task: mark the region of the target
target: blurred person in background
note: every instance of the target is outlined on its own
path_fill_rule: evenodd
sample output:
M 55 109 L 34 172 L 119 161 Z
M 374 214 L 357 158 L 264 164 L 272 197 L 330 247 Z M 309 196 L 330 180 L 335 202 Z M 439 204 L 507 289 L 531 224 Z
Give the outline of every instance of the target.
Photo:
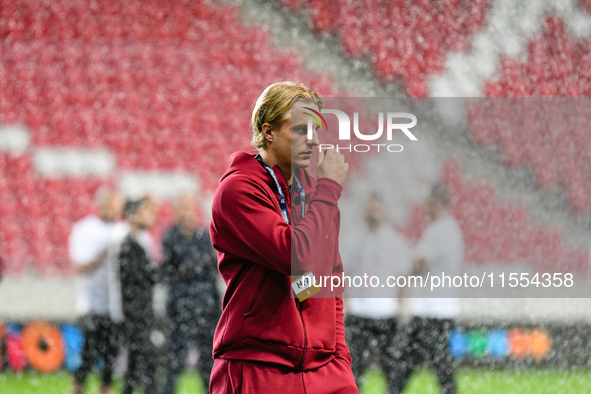
M 124 320 L 121 295 L 122 295 L 120 273 L 119 256 L 122 244 L 129 234 L 131 227 L 128 219 L 125 215 L 123 220 L 115 224 L 109 238 L 107 257 L 107 261 L 109 265 L 109 273 L 110 277 L 109 284 L 109 289 L 110 293 L 109 302 L 110 315 L 115 322 L 122 323 Z M 148 253 L 148 257 L 154 259 L 156 249 L 153 238 L 148 231 L 141 231 L 137 233 L 136 238 Z M 150 205 L 156 214 L 158 209 L 158 202 L 152 195 L 146 195 L 140 200 Z M 129 202 L 134 200 L 127 200 Z
M 175 206 L 175 224 L 167 230 L 163 238 L 163 254 L 162 277 L 168 286 L 167 312 L 170 323 L 170 332 L 168 342 L 168 366 L 166 382 L 163 394 L 173 394 L 176 390 L 176 385 L 179 374 L 184 370 L 190 345 L 194 343 L 199 351 L 199 360 L 197 368 L 208 389 L 213 360 L 212 356 L 214 331 L 221 312 L 220 296 L 216 286 L 218 276 L 216 255 L 211 243 L 208 229 L 197 227 L 198 211 L 197 199 L 194 195 L 187 193 L 179 196 Z
M 400 307 L 396 293 L 387 298 L 383 290 L 371 287 L 352 287 L 347 290 L 345 325 L 347 341 L 352 356 L 352 370 L 358 387 L 360 387 L 362 374 L 370 365 L 372 348 L 377 351 L 379 365 L 387 377 L 391 377 L 393 365 L 387 350 L 392 346 L 397 327 L 397 316 Z M 411 251 L 405 238 L 391 224 L 384 221 L 384 205 L 382 200 L 377 194 L 371 194 L 365 203 L 365 225 L 353 232 L 342 244 L 342 257 L 346 275 L 352 276 L 377 276 L 382 282 L 389 276 L 407 275 L 412 266 Z M 387 382 L 389 387 L 392 382 Z
M 448 286 L 436 288 L 433 292 L 428 287 L 415 289 L 416 298 L 408 301 L 414 316 L 402 335 L 398 338 L 393 348 L 394 370 L 392 378 L 394 385 L 393 393 L 402 393 L 412 373 L 426 361 L 430 364 L 434 371 L 444 394 L 454 394 L 456 390 L 453 359 L 449 346 L 449 335 L 459 311 L 459 301 L 456 297 L 456 291 Z M 442 273 L 451 277 L 459 275 L 464 253 L 463 234 L 457 221 L 449 211 L 450 194 L 445 184 L 436 184 L 427 201 L 427 209 L 431 222 L 420 238 L 415 248 L 414 262 L 412 275 L 436 275 L 441 277 Z
M 124 318 L 124 329 L 128 350 L 127 369 L 124 378 L 123 394 L 132 394 L 135 389 L 143 389 L 145 394 L 156 393 L 154 377 L 156 369 L 155 360 L 156 351 L 150 337 L 154 326 L 153 298 L 152 289 L 157 280 L 157 267 L 150 259 L 151 251 L 148 241 L 149 237 L 147 230 L 156 222 L 157 205 L 153 199 L 145 197 L 138 200 L 129 200 L 125 207 L 125 214 L 129 227 L 129 232 L 121 244 L 118 257 L 119 273 L 121 284 L 121 307 Z
M 99 357 L 103 358 L 104 362 L 101 374 L 101 393 L 109 393 L 112 381 L 113 366 L 117 353 L 117 327 L 110 317 L 109 308 L 109 283 L 108 266 L 106 262 L 108 241 L 115 222 L 120 218 L 124 203 L 124 197 L 116 191 L 108 189 L 100 189 L 95 197 L 98 208 L 98 214 L 89 215 L 74 224 L 69 239 L 69 256 L 76 268 L 78 297 L 77 302 L 78 313 L 82 315 L 79 325 L 84 334 L 85 340 L 81 355 L 82 363 L 79 369 L 74 373 L 74 393 L 78 394 L 82 392 L 88 374 Z

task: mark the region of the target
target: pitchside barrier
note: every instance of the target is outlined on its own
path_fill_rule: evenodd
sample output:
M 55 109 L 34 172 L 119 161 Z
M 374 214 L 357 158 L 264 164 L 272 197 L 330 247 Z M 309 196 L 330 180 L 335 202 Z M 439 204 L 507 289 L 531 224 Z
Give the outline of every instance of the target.
M 0 372 L 9 370 L 20 372 L 27 370 L 32 370 L 43 373 L 51 373 L 63 369 L 75 372 L 82 364 L 81 354 L 84 343 L 84 335 L 80 327 L 70 322 L 59 322 L 34 321 L 23 323 L 0 323 Z M 165 347 L 168 323 L 162 319 L 156 319 L 152 332 L 151 339 L 156 349 L 156 362 L 160 365 L 164 365 L 166 356 Z M 102 361 L 99 357 L 96 367 L 102 369 Z M 122 351 L 125 344 L 121 344 Z
M 451 331 L 449 339 L 450 348 L 455 359 L 461 366 L 502 367 L 530 366 L 535 367 L 587 367 L 591 350 L 591 324 L 550 324 L 546 325 L 524 324 L 489 325 L 461 323 Z M 84 334 L 74 323 L 65 323 L 35 321 L 26 324 L 10 323 L 0 324 L 0 371 L 23 371 L 29 369 L 44 373 L 50 373 L 61 369 L 76 371 L 81 365 L 81 352 L 84 342 Z

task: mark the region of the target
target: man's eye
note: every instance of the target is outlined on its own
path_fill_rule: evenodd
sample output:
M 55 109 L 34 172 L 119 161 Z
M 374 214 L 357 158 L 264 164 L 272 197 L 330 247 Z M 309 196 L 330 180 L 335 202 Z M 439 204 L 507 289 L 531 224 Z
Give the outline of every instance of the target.
M 315 127 L 314 131 L 318 132 L 320 129 L 320 127 L 318 126 L 316 127 Z M 307 130 L 306 128 L 306 132 L 307 134 Z

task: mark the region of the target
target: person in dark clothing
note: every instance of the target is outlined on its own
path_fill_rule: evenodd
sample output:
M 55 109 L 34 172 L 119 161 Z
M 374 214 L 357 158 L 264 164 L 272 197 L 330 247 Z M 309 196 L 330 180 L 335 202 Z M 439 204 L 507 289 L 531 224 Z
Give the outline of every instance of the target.
M 402 393 L 412 374 L 425 360 L 432 366 L 444 394 L 456 394 L 456 390 L 454 361 L 449 346 L 449 335 L 460 309 L 459 301 L 455 289 L 442 287 L 431 290 L 419 287 L 415 288 L 411 305 L 414 316 L 407 328 L 400 332 L 401 337 L 394 340 L 392 360 L 393 366 L 391 373 L 394 394 Z M 415 247 L 412 275 L 423 275 L 427 272 L 435 276 L 446 274 L 451 277 L 460 274 L 464 251 L 463 233 L 458 222 L 451 214 L 449 189 L 443 184 L 436 184 L 427 201 L 427 208 L 431 221 Z M 407 290 L 401 288 L 402 293 Z
M 150 339 L 154 320 L 154 315 L 152 307 L 152 290 L 157 278 L 157 269 L 149 259 L 149 235 L 145 230 L 154 224 L 156 208 L 154 202 L 147 198 L 135 201 L 130 201 L 126 204 L 125 213 L 130 226 L 129 233 L 122 243 L 119 254 L 119 275 L 121 283 L 122 308 L 125 319 L 124 324 L 128 348 L 128 363 L 124 381 L 123 394 L 132 394 L 134 389 L 143 388 L 146 394 L 157 393 L 154 380 L 155 368 L 154 360 L 155 356 L 155 349 Z
M 211 243 L 207 229 L 196 227 L 197 206 L 195 197 L 190 194 L 184 194 L 178 197 L 175 209 L 176 223 L 166 233 L 163 239 L 163 255 L 162 276 L 169 286 L 167 309 L 170 325 L 170 332 L 168 346 L 168 365 L 166 383 L 162 394 L 174 394 L 177 380 L 185 365 L 190 344 L 195 344 L 200 354 L 197 368 L 203 380 L 205 387 L 209 387 L 210 374 L 213 366 L 213 337 L 221 312 L 220 296 L 216 287 L 217 271 L 217 257 Z
M 120 334 L 119 332 L 120 328 L 107 316 L 84 316 L 78 323 L 84 334 L 84 343 L 81 355 L 82 362 L 79 368 L 74 374 L 74 394 L 82 393 L 86 379 L 99 357 L 101 357 L 103 362 L 100 372 L 101 380 L 101 393 L 106 394 L 110 393 L 114 366 L 118 352 L 118 347 Z
M 453 319 L 429 318 L 423 317 L 421 318 L 413 318 L 403 332 L 394 337 L 388 350 L 391 354 L 392 370 L 387 378 L 389 382 L 393 382 L 391 393 L 398 394 L 403 392 L 413 372 L 424 363 L 431 365 L 442 390 L 443 394 L 456 394 L 453 372 L 453 357 L 449 348 L 448 341 L 453 324 Z

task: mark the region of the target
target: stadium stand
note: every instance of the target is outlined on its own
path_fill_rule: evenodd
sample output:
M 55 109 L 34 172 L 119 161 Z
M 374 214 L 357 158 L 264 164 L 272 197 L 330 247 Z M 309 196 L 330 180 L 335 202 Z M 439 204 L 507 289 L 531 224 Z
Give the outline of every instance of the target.
M 547 16 L 544 21 L 542 33 L 528 42 L 527 60 L 504 57 L 500 60 L 501 68 L 498 76 L 485 84 L 484 92 L 487 97 L 588 97 L 591 93 L 591 75 L 589 70 L 591 42 L 591 38 L 579 38 L 571 36 L 563 20 L 555 16 Z
M 411 2 L 347 1 L 327 2 L 312 0 L 283 0 L 284 5 L 293 10 L 306 9 L 313 25 L 318 32 L 336 34 L 347 53 L 356 58 L 364 57 L 369 58 L 378 76 L 385 81 L 403 78 L 408 96 L 425 96 L 447 92 L 428 88 L 426 81 L 444 70 L 444 59 L 448 52 L 457 58 L 457 53 L 469 52 L 471 42 L 489 42 L 472 52 L 480 57 L 463 62 L 473 67 L 457 73 L 456 84 L 470 86 L 472 82 L 459 79 L 490 73 L 491 61 L 498 60 L 489 53 L 480 53 L 486 48 L 490 52 L 498 48 L 500 69 L 483 83 L 482 91 L 463 94 L 493 97 L 588 97 L 591 92 L 590 56 L 591 50 L 591 36 L 576 37 L 589 28 L 589 21 L 584 12 L 568 1 L 556 9 L 539 1 L 532 1 L 514 12 L 524 14 L 521 23 L 508 24 L 509 12 L 502 1 L 455 2 L 437 2 L 442 8 L 445 3 L 445 13 L 428 2 Z M 526 124 L 524 132 L 498 123 L 481 130 L 473 127 L 471 131 L 480 147 L 498 142 L 510 168 L 530 163 L 542 189 L 551 189 L 560 183 L 568 192 L 570 205 L 577 211 L 586 210 L 591 203 L 591 180 L 587 177 L 589 165 L 586 145 L 573 142 L 581 140 L 581 130 L 555 130 L 550 134 L 541 121 L 538 126 Z M 538 29 L 538 24 L 542 31 L 527 42 L 527 60 L 514 56 L 520 40 Z M 560 155 L 551 154 L 556 141 L 561 141 Z M 589 12 L 591 8 L 589 1 L 582 1 L 579 5 Z M 471 37 L 483 30 L 488 22 L 487 31 L 482 33 L 482 39 Z M 505 36 L 507 43 L 498 43 L 498 36 Z M 532 150 L 521 141 L 532 141 Z M 563 18 L 569 20 L 572 27 L 565 25 Z M 556 159 L 569 161 L 564 163 L 555 163 Z M 489 116 L 491 118 L 501 113 L 497 111 Z M 511 118 L 502 118 L 508 123 Z
M 589 148 L 585 128 L 589 118 L 589 100 L 528 100 L 491 100 L 487 102 L 491 112 L 475 109 L 471 115 L 472 125 L 471 132 L 476 142 L 481 146 L 498 144 L 506 162 L 511 167 L 530 165 L 540 187 L 546 191 L 561 186 L 566 189 L 571 206 L 578 211 L 586 211 L 591 204 L 591 186 Z M 500 75 L 485 83 L 485 94 L 489 97 L 588 97 L 591 93 L 591 79 L 590 68 L 591 38 L 577 39 L 570 36 L 562 19 L 547 16 L 543 33 L 529 42 L 527 59 L 502 58 Z M 516 121 L 522 112 L 521 123 Z
M 0 201 L 2 221 L 0 228 L 0 240 L 3 246 L 2 250 L 6 260 L 10 263 L 7 268 L 9 272 L 20 271 L 30 263 L 34 264 L 33 268 L 43 274 L 56 270 L 69 270 L 66 246 L 71 224 L 92 210 L 94 193 L 101 185 L 108 184 L 110 180 L 77 178 L 55 179 L 41 177 L 35 172 L 29 159 L 26 155 L 15 156 L 3 154 L 0 158 Z
M 328 2 L 320 0 L 283 0 L 284 5 L 293 10 L 307 9 L 314 28 L 321 33 L 332 33 L 337 34 L 345 51 L 355 58 L 368 58 L 373 65 L 377 76 L 384 81 L 403 80 L 406 94 L 410 96 L 424 97 L 429 95 L 427 80 L 429 75 L 442 71 L 446 52 L 451 51 L 467 51 L 470 47 L 470 37 L 483 27 L 490 3 L 486 0 L 468 1 L 445 0 L 436 2 L 399 0 L 395 1 L 368 1 L 341 0 Z
M 3 152 L 1 181 L 3 224 L 0 235 L 9 272 L 20 272 L 30 263 L 35 270 L 42 272 L 70 272 L 66 249 L 67 236 L 72 223 L 90 211 L 93 193 L 99 185 L 114 181 L 118 171 L 183 171 L 198 175 L 203 190 L 213 190 L 231 152 L 247 148 L 249 140 L 249 107 L 253 98 L 272 81 L 287 79 L 301 80 L 321 92 L 332 93 L 330 79 L 310 75 L 301 66 L 297 54 L 272 48 L 263 29 L 244 27 L 237 17 L 235 7 L 201 2 L 165 2 L 153 0 L 120 3 L 75 1 L 37 2 L 21 1 L 7 2 L 0 12 L 0 88 L 0 125 L 23 125 L 31 134 L 31 144 L 25 152 Z M 31 162 L 40 148 L 106 150 L 114 155 L 117 167 L 106 177 L 87 176 L 46 178 L 42 176 L 53 159 Z M 156 233 L 171 217 L 171 205 L 165 204 Z M 53 167 L 63 168 L 64 164 L 54 163 Z M 272 64 L 262 60 L 273 58 Z
M 474 102 L 469 112 L 470 131 L 474 141 L 480 146 L 497 145 L 506 164 L 510 167 L 529 167 L 542 191 L 551 191 L 561 187 L 567 192 L 569 205 L 577 212 L 586 212 L 591 202 L 591 179 L 588 174 L 591 163 L 588 154 L 589 150 L 586 126 L 588 124 L 590 103 L 587 99 L 533 99 L 495 99 Z

